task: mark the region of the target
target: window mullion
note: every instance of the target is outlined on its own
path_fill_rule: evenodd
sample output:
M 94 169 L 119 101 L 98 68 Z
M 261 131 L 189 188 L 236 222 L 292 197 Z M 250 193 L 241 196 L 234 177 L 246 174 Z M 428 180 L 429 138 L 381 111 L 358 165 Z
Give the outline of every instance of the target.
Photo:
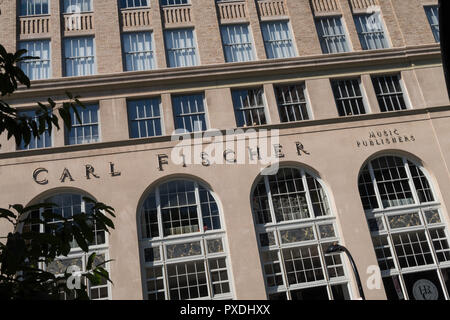
M 265 187 L 267 192 L 267 196 L 270 210 L 272 223 L 276 223 L 277 222 L 273 204 L 272 196 L 269 182 L 267 174 L 266 176 L 265 174 L 264 179 Z
M 311 196 L 310 195 L 310 191 L 307 182 L 305 171 L 302 169 L 299 171 L 301 172 L 302 180 L 303 186 L 304 184 L 305 195 L 307 202 L 309 214 L 309 218 L 315 218 L 315 213 L 312 204 Z

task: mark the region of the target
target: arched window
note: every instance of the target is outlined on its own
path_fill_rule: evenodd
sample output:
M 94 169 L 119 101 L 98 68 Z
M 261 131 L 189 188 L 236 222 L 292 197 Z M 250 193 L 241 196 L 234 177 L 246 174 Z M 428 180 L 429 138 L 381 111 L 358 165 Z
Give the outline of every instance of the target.
M 212 299 L 229 299 L 233 297 L 231 288 L 229 267 L 225 237 L 225 233 L 222 227 L 219 207 L 211 192 L 193 180 L 173 180 L 157 186 L 147 197 L 139 213 L 139 221 L 141 233 L 140 242 L 141 259 L 144 293 L 144 298 L 152 300 Z
M 382 275 L 384 285 L 388 299 L 399 300 L 407 299 L 414 300 L 425 300 L 448 299 L 450 286 L 450 251 L 448 243 L 448 232 L 442 216 L 442 209 L 422 168 L 404 157 L 392 156 L 383 156 L 370 161 L 361 171 L 359 178 L 359 191 L 372 237 L 374 248 Z
M 280 299 L 305 300 L 350 299 L 347 277 L 341 254 L 325 254 L 327 248 L 334 242 L 339 241 L 334 217 L 332 216 L 327 195 L 319 180 L 302 169 L 294 168 L 280 168 L 276 175 L 260 177 L 253 191 L 252 198 L 252 206 L 260 248 L 260 252 L 267 291 L 269 299 Z
M 94 229 L 95 235 L 93 243 L 89 244 L 90 253 L 84 253 L 75 241 L 71 243 L 71 251 L 67 257 L 59 257 L 49 264 L 43 266 L 47 272 L 51 272 L 57 275 L 63 275 L 69 266 L 78 266 L 81 271 L 85 271 L 89 255 L 93 252 L 97 253 L 94 263 L 95 266 L 109 259 L 107 234 L 104 230 Z M 92 204 L 88 203 L 83 200 L 84 195 L 76 193 L 60 193 L 43 200 L 42 202 L 55 204 L 56 206 L 46 210 L 50 210 L 54 213 L 62 216 L 68 218 L 83 212 L 89 214 L 92 209 Z M 101 284 L 92 287 L 88 282 L 88 293 L 91 299 L 96 300 L 106 300 L 110 298 L 110 284 L 104 279 Z M 31 228 L 42 233 L 46 232 L 42 224 L 26 225 L 23 228 Z M 42 214 L 44 209 L 38 211 L 31 212 L 32 218 L 38 218 Z M 61 293 L 63 299 L 71 299 L 75 297 L 66 296 L 66 293 Z M 51 223 L 57 224 L 62 222 L 55 219 Z M 108 263 L 102 267 L 108 269 Z

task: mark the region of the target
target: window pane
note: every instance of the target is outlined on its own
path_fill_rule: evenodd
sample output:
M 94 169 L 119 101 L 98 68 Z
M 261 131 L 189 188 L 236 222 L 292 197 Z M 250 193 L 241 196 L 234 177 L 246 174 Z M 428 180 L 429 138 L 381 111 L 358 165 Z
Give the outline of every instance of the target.
M 197 61 L 196 46 L 193 29 L 178 29 L 176 30 L 168 30 L 164 31 L 165 40 L 169 67 L 182 67 L 195 66 L 199 63 Z
M 154 99 L 137 100 L 133 101 L 129 101 L 127 105 L 129 122 L 130 130 L 130 138 L 139 138 L 157 136 L 162 136 L 160 108 L 161 101 L 160 98 L 152 98 Z
M 174 116 L 175 124 L 175 129 L 182 129 L 188 132 L 193 132 L 204 131 L 207 129 L 206 122 L 206 118 L 204 104 L 204 94 L 195 94 L 197 95 L 192 95 L 176 96 L 172 97 L 172 104 Z
M 67 38 L 64 40 L 65 70 L 66 76 L 80 76 L 91 75 L 96 73 L 95 59 L 95 55 L 94 38 L 90 37 L 85 37 L 81 38 Z
M 360 86 L 359 80 L 355 79 L 349 79 L 347 80 L 332 80 L 331 82 L 334 95 L 338 110 L 339 116 L 348 116 L 366 114 L 364 103 Z
M 121 8 L 131 8 L 146 7 L 150 5 L 150 0 L 120 0 L 120 4 Z
M 298 121 L 305 120 L 309 120 L 309 116 L 307 108 L 305 93 L 306 89 L 304 84 L 300 85 L 279 86 L 275 88 L 281 121 L 284 122 Z
M 271 59 L 276 58 L 288 58 L 296 56 L 291 34 L 289 27 L 288 22 L 282 21 L 275 22 L 271 22 L 261 23 L 261 27 L 266 50 L 267 58 Z
M 249 29 L 248 25 L 229 25 L 225 26 L 221 26 L 221 32 L 222 38 L 225 54 L 225 58 L 226 62 L 239 62 L 250 61 L 255 59 L 253 50 L 252 39 Z
M 435 5 L 433 6 L 425 6 L 425 11 L 436 42 L 440 42 L 439 21 L 439 7 Z
M 127 33 L 123 35 L 123 47 L 125 58 L 125 63 L 126 71 L 138 71 L 156 69 L 156 63 L 154 55 L 153 41 L 151 32 L 139 32 L 137 33 Z
M 389 47 L 387 40 L 385 37 L 384 28 L 383 28 L 379 11 L 371 14 L 355 15 L 354 19 L 357 31 L 360 41 L 363 50 L 382 49 Z
M 26 56 L 40 57 L 39 59 L 27 60 L 20 63 L 20 67 L 28 77 L 30 80 L 49 79 L 51 76 L 51 67 L 50 40 L 40 40 L 38 41 L 25 41 L 19 42 L 19 48 L 27 50 Z
M 34 137 L 32 133 L 30 142 L 26 147 L 23 139 L 19 147 L 18 148 L 18 150 L 27 150 L 43 148 L 51 147 L 52 145 L 52 141 L 50 133 L 49 133 L 47 124 L 45 125 L 46 131 L 39 137 Z M 36 110 L 30 110 L 28 111 L 20 111 L 17 116 L 21 117 L 34 118 L 37 123 L 38 128 L 39 126 L 39 122 L 36 115 Z
M 49 0 L 20 0 L 20 13 L 22 16 L 39 15 L 49 14 Z
M 399 77 L 396 75 L 388 75 L 386 76 L 382 76 L 372 77 L 372 81 L 378 100 L 381 112 L 393 111 L 397 111 L 407 109 L 407 108 L 401 87 Z
M 348 45 L 344 28 L 342 24 L 341 17 L 327 17 L 325 18 L 320 18 L 316 19 L 316 26 L 319 38 L 323 53 L 337 53 L 346 52 L 350 51 Z
M 92 0 L 64 0 L 64 13 L 70 13 L 85 12 L 89 12 L 93 11 L 92 2 Z
M 256 88 L 254 89 L 233 90 L 232 95 L 237 125 L 239 127 L 262 125 L 266 124 L 265 108 L 264 101 L 264 93 L 262 88 Z
M 81 144 L 98 142 L 100 141 L 99 134 L 98 109 L 98 105 L 87 105 L 85 109 L 77 106 L 77 110 L 80 117 L 81 123 L 78 121 L 76 116 L 72 108 L 70 112 L 72 123 L 72 128 L 66 135 L 66 144 L 72 145 L 75 144 Z

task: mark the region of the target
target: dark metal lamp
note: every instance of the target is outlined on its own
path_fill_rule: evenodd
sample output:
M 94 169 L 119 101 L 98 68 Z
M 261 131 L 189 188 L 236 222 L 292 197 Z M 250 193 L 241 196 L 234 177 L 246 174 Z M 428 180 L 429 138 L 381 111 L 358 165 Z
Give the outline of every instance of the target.
M 341 252 L 345 252 L 347 255 L 349 259 L 354 273 L 356 278 L 357 283 L 360 296 L 362 300 L 365 300 L 365 297 L 360 278 L 355 262 L 351 254 L 348 249 L 341 245 L 340 245 L 336 242 L 329 247 L 326 251 L 327 254 Z

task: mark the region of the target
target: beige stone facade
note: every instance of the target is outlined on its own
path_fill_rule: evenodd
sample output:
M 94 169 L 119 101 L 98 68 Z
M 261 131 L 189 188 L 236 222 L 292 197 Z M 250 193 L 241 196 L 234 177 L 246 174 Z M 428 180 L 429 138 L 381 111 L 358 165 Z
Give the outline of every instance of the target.
M 140 244 L 139 215 L 146 197 L 158 185 L 173 178 L 185 178 L 197 181 L 213 192 L 219 207 L 224 234 L 232 299 L 267 299 L 270 291 L 265 279 L 251 199 L 261 170 L 268 165 L 260 163 L 248 164 L 179 165 L 172 162 L 172 151 L 178 142 L 170 140 L 175 124 L 172 108 L 173 96 L 203 92 L 208 129 L 237 129 L 232 94 L 233 89 L 263 87 L 267 123 L 254 129 L 279 130 L 283 156 L 279 162 L 284 166 L 304 168 L 319 178 L 327 194 L 340 242 L 351 251 L 359 270 L 367 299 L 386 299 L 385 287 L 369 288 L 370 274 L 365 271 L 378 264 L 358 187 L 360 171 L 369 161 L 384 155 L 395 155 L 416 162 L 426 172 L 445 224 L 450 221 L 450 104 L 445 85 L 439 46 L 434 37 L 423 6 L 435 5 L 437 1 L 413 0 L 260 0 L 231 1 L 192 0 L 186 5 L 162 6 L 158 1 L 150 0 L 150 6 L 133 9 L 121 9 L 118 0 L 93 0 L 93 12 L 81 13 L 92 21 L 86 30 L 66 30 L 61 1 L 50 0 L 50 15 L 19 17 L 19 1 L 5 0 L 0 5 L 0 43 L 10 51 L 17 49 L 20 41 L 35 39 L 50 39 L 52 78 L 33 81 L 30 90 L 22 89 L 7 100 L 16 107 L 26 109 L 51 95 L 58 102 L 63 101 L 65 90 L 80 95 L 83 102 L 99 104 L 100 142 L 90 144 L 66 145 L 65 130 L 53 132 L 51 148 L 18 151 L 13 141 L 0 136 L 0 175 L 2 183 L 0 208 L 15 203 L 32 203 L 61 192 L 80 192 L 112 206 L 116 209 L 115 229 L 109 237 L 108 244 L 112 281 L 109 297 L 113 299 L 146 299 Z M 160 96 L 163 134 L 158 137 L 131 139 L 127 110 L 127 101 Z M 63 44 L 67 37 L 94 35 L 96 52 L 96 75 L 65 78 Z M 122 33 L 137 31 L 152 31 L 157 69 L 125 72 Z M 188 27 L 194 29 L 199 65 L 185 68 L 169 68 L 163 31 Z M 249 24 L 256 60 L 247 62 L 226 63 L 221 36 L 221 25 Z M 366 11 L 371 5 L 379 8 L 390 48 L 363 51 L 352 15 Z M 286 84 L 305 84 L 310 120 L 282 123 L 275 88 Z M 280 20 L 288 22 L 297 56 L 285 59 L 268 59 L 260 23 Z M 339 117 L 330 79 L 359 79 L 366 111 L 364 115 Z M 341 16 L 351 51 L 345 53 L 323 54 L 315 24 L 316 18 Z M 382 112 L 372 81 L 372 76 L 399 75 L 407 106 L 406 110 Z M 359 298 L 355 280 L 347 260 L 343 257 L 351 299 Z M 378 142 L 376 135 L 391 132 L 401 138 L 387 144 Z M 37 180 L 46 179 L 46 184 L 38 184 L 32 175 L 39 168 L 44 168 Z M 162 153 L 169 156 L 161 171 L 158 158 Z M 94 166 L 97 177 L 86 175 L 86 165 Z M 61 180 L 65 168 L 69 170 L 73 179 Z M 302 143 L 305 152 L 298 153 L 296 145 Z M 2 234 L 8 230 L 1 226 Z

